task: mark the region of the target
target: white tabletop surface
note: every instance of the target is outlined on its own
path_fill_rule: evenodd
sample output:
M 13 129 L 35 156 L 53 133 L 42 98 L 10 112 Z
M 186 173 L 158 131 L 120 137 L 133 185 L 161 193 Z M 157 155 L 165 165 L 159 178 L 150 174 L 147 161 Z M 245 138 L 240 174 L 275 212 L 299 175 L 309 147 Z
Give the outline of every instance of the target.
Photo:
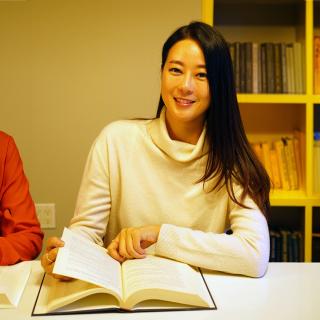
M 69 315 L 51 316 L 31 317 L 32 310 L 43 274 L 39 261 L 33 261 L 32 266 L 32 273 L 17 309 L 0 309 L 0 320 L 57 319 L 63 320 L 86 319 L 110 319 L 114 320 L 121 319 L 139 320 L 152 319 L 182 319 L 186 320 L 238 319 L 254 320 L 275 319 L 305 320 L 312 319 L 320 319 L 320 263 L 270 263 L 267 274 L 263 278 L 257 279 L 208 271 L 204 271 L 205 277 L 217 306 L 219 310 L 197 311 L 161 312 L 122 314 L 112 313 L 84 315 Z

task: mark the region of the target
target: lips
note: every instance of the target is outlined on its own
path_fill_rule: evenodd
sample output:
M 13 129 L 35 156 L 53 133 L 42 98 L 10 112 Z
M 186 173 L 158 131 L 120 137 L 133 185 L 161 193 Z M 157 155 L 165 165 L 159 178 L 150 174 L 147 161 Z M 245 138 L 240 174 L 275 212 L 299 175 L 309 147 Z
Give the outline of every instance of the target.
M 190 99 L 181 98 L 175 97 L 174 99 L 179 105 L 188 106 L 192 105 L 195 101 Z

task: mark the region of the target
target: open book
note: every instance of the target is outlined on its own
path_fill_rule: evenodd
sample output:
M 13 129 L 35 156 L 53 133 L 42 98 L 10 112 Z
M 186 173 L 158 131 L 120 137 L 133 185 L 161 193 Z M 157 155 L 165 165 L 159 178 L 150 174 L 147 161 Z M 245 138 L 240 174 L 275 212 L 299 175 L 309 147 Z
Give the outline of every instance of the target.
M 59 249 L 53 272 L 62 275 L 74 278 L 74 280 L 68 282 L 57 280 L 45 274 L 33 311 L 32 315 L 49 314 L 61 314 L 118 311 L 155 311 L 163 310 L 216 309 L 215 303 L 200 271 L 184 263 L 150 255 L 143 259 L 128 260 L 121 264 L 109 256 L 105 249 L 76 234 L 65 228 L 62 238 L 66 245 Z
M 29 261 L 27 262 L 21 262 L 15 265 L 9 266 L 0 266 L 0 308 L 12 308 L 17 307 L 27 283 L 31 270 L 31 262 Z

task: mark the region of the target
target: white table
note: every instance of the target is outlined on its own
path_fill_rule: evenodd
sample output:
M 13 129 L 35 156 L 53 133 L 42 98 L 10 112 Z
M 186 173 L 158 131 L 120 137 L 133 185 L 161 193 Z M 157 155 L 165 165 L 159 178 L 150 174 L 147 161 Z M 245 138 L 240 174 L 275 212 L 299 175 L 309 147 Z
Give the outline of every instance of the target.
M 217 272 L 204 271 L 204 275 L 219 310 L 201 311 L 186 311 L 172 312 L 119 314 L 115 313 L 110 314 L 70 315 L 31 317 L 31 313 L 43 274 L 39 261 L 33 261 L 32 266 L 32 272 L 19 305 L 17 309 L 0 309 L 0 320 L 54 319 L 67 320 L 81 319 L 92 319 L 96 320 L 105 319 L 127 319 L 134 320 L 157 319 L 211 320 L 220 319 L 244 319 L 248 320 L 281 319 L 299 320 L 320 319 L 320 263 L 271 263 L 265 276 L 259 280 L 246 277 L 229 275 Z

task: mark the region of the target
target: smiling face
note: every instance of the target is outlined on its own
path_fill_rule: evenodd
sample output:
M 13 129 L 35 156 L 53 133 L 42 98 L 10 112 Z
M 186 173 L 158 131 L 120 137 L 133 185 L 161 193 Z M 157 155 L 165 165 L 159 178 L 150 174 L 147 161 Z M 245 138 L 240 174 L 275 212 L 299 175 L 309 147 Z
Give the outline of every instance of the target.
M 161 95 L 164 103 L 167 108 L 166 115 L 166 121 L 173 132 L 175 128 L 181 126 L 189 126 L 201 131 L 205 120 L 205 114 L 209 106 L 210 100 L 210 94 L 209 85 L 206 73 L 206 67 L 204 55 L 198 43 L 190 39 L 187 39 L 176 42 L 170 49 L 162 71 L 161 91 Z

